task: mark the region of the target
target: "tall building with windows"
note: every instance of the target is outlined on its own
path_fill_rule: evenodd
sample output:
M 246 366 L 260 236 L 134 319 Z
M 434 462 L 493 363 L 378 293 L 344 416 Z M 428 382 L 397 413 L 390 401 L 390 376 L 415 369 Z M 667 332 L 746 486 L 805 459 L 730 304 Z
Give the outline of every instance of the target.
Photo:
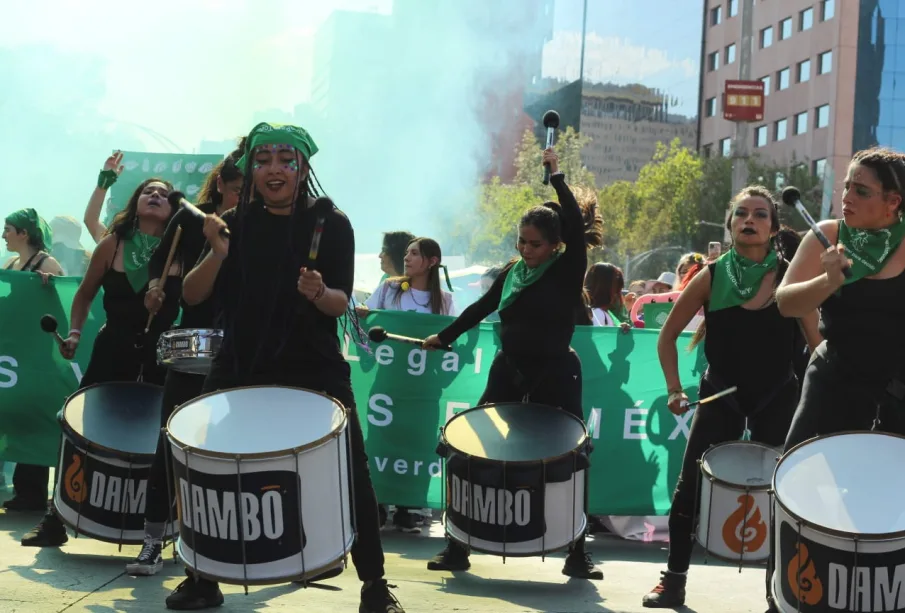
M 900 0 L 755 0 L 753 15 L 753 47 L 751 78 L 764 81 L 766 94 L 764 120 L 751 124 L 750 151 L 776 163 L 806 163 L 814 174 L 824 179 L 824 192 L 835 195 L 832 204 L 837 214 L 841 204 L 839 197 L 852 151 L 874 144 L 893 145 L 895 70 L 882 64 L 883 42 L 876 43 L 884 28 L 873 25 L 883 20 L 875 15 L 885 10 L 895 14 Z M 707 0 L 705 11 L 701 106 L 701 149 L 704 154 L 730 156 L 735 135 L 735 124 L 722 119 L 722 95 L 725 81 L 739 78 L 742 0 Z M 887 92 L 891 109 L 885 115 L 878 110 L 877 99 Z M 905 149 L 905 99 L 902 99 L 902 145 Z M 905 98 L 905 83 L 900 94 Z

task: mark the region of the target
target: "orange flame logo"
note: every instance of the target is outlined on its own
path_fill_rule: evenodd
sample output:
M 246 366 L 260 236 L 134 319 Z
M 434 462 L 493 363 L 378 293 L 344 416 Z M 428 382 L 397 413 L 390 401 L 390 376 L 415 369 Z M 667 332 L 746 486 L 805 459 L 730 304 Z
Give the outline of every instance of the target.
M 725 543 L 730 550 L 737 554 L 758 551 L 764 544 L 768 535 L 767 527 L 762 518 L 761 513 L 753 497 L 746 493 L 738 497 L 739 506 L 727 519 L 722 529 L 722 535 Z
M 817 605 L 823 599 L 823 584 L 817 575 L 814 562 L 810 558 L 806 544 L 797 544 L 797 554 L 790 561 L 787 568 L 787 579 L 793 593 L 799 602 L 809 605 Z
M 81 456 L 77 454 L 72 455 L 73 462 L 66 470 L 64 477 L 64 487 L 68 497 L 75 503 L 82 503 L 87 497 L 88 493 L 84 478 L 84 473 Z

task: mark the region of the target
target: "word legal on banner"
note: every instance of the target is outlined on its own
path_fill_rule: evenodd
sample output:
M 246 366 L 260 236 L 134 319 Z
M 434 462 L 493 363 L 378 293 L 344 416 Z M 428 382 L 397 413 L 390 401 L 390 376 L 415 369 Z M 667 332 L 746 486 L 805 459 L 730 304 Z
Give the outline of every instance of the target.
M 723 118 L 729 121 L 746 122 L 760 121 L 764 119 L 765 96 L 765 83 L 759 80 L 754 81 L 726 80 L 723 96 Z

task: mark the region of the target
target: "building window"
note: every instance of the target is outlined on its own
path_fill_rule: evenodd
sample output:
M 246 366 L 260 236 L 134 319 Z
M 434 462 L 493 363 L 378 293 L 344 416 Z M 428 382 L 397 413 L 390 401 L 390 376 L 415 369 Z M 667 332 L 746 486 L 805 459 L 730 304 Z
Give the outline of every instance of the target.
M 730 157 L 731 153 L 731 138 L 725 138 L 720 140 L 720 152 L 723 157 Z
M 811 70 L 811 63 L 810 59 L 798 63 L 797 68 L 797 82 L 801 83 L 806 82 L 810 80 Z
M 717 105 L 715 96 L 706 100 L 705 105 L 705 117 L 712 117 L 716 115 Z
M 779 23 L 779 40 L 786 40 L 792 36 L 793 29 L 792 18 L 790 17 L 783 20 Z
M 719 69 L 719 51 L 715 51 L 710 53 L 708 57 L 708 71 L 712 72 Z
M 799 31 L 805 31 L 811 29 L 813 26 L 814 15 L 813 8 L 808 8 L 800 12 L 799 17 Z
M 734 63 L 736 56 L 736 44 L 733 43 L 727 46 L 725 50 L 725 63 L 726 65 Z
M 787 135 L 787 129 L 788 125 L 787 119 L 782 119 L 774 123 L 774 140 L 778 142 L 786 139 Z
M 825 21 L 829 20 L 833 18 L 835 13 L 835 0 L 823 0 L 821 4 L 821 20 Z
M 764 90 L 765 96 L 769 96 L 771 89 L 771 76 L 768 75 L 760 79 L 764 84 Z
M 703 157 L 708 158 L 712 157 L 712 144 L 708 144 L 703 146 Z
M 813 166 L 813 171 L 814 175 L 820 178 L 824 178 L 826 169 L 826 158 L 814 161 Z
M 768 141 L 768 127 L 765 125 L 757 128 L 755 134 L 756 135 L 755 142 L 755 146 L 759 148 L 767 145 Z
M 830 109 L 830 105 L 823 105 L 816 108 L 816 116 L 815 127 L 816 129 L 827 127 L 829 122 Z
M 710 22 L 711 26 L 715 26 L 720 24 L 722 20 L 722 6 L 717 6 L 712 8 L 710 12 Z
M 728 5 L 728 17 L 735 17 L 738 13 L 738 0 L 729 0 Z
M 770 47 L 773 43 L 773 26 L 768 27 L 763 29 L 760 33 L 760 46 L 762 49 Z
M 807 132 L 808 120 L 808 112 L 806 111 L 801 113 L 800 113 L 795 116 L 795 135 L 803 134 Z
M 777 91 L 781 91 L 787 89 L 790 85 L 790 68 L 785 68 L 777 72 Z
M 818 59 L 818 74 L 821 75 L 829 73 L 832 71 L 832 50 L 819 54 Z

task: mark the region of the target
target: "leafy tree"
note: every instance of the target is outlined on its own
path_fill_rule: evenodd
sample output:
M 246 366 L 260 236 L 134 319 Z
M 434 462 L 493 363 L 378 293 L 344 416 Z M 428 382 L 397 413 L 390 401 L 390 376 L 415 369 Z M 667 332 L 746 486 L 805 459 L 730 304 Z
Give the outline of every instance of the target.
M 526 130 L 518 147 L 515 163 L 517 170 L 514 183 L 530 186 L 537 199 L 548 200 L 556 198 L 552 187 L 542 185 L 543 169 L 542 165 L 543 143 L 539 142 L 531 130 Z M 565 174 L 570 185 L 580 185 L 597 190 L 594 174 L 585 167 L 581 157 L 581 152 L 591 141 L 590 137 L 583 135 L 570 126 L 563 132 L 559 133 L 554 146 L 559 158 L 559 168 Z

